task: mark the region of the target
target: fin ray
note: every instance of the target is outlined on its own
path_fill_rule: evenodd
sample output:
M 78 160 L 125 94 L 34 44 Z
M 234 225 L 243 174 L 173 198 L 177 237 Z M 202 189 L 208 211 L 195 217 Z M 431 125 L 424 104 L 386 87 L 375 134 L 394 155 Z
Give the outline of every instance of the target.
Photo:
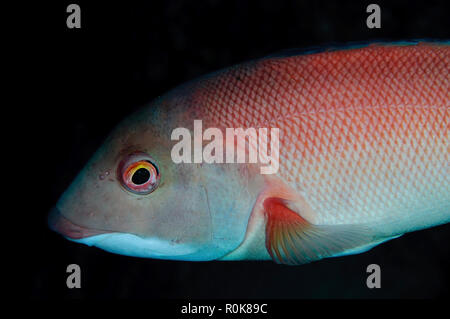
M 308 263 L 323 258 L 336 256 L 341 253 L 366 245 L 374 241 L 374 237 L 371 230 L 367 227 L 362 225 L 313 225 L 301 217 L 301 215 L 290 209 L 287 205 L 285 201 L 279 198 L 268 198 L 264 201 L 264 205 L 266 220 L 266 249 L 273 260 L 278 263 L 295 265 Z

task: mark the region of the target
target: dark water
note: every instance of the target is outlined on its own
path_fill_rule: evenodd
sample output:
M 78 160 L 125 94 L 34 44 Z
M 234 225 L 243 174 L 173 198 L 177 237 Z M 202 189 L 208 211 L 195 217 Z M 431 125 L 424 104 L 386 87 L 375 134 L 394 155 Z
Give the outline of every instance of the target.
M 79 1 L 82 12 L 82 29 L 69 31 L 65 25 L 67 1 L 43 7 L 40 22 L 32 32 L 32 50 L 28 54 L 37 61 L 29 79 L 34 85 L 32 101 L 21 108 L 31 122 L 29 126 L 37 142 L 27 146 L 27 152 L 34 155 L 37 169 L 32 179 L 40 182 L 33 192 L 23 200 L 26 224 L 27 240 L 28 296 L 34 298 L 56 299 L 89 298 L 406 298 L 425 298 L 448 297 L 450 290 L 450 224 L 410 234 L 377 247 L 364 254 L 321 261 L 298 267 L 281 266 L 270 262 L 183 262 L 141 259 L 110 254 L 98 249 L 72 243 L 46 229 L 47 212 L 114 126 L 127 114 L 177 85 L 211 71 L 286 49 L 375 39 L 398 40 L 424 38 L 450 39 L 449 14 L 444 1 L 430 1 L 419 3 L 409 1 L 377 2 L 382 8 L 382 29 L 368 29 L 365 24 L 367 1 L 169 1 L 150 1 L 145 5 L 125 2 L 114 4 Z M 68 289 L 65 285 L 67 264 L 80 264 L 82 271 L 82 289 Z M 366 266 L 374 263 L 380 265 L 382 272 L 382 288 L 370 290 L 366 286 Z

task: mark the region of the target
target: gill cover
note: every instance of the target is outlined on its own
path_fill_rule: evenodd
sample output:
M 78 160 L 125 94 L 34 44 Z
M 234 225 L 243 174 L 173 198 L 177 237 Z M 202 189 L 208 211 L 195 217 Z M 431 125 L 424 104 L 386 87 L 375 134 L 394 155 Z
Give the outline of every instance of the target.
M 98 247 L 107 251 L 130 256 L 194 261 L 218 259 L 237 248 L 244 238 L 248 220 L 256 195 L 256 189 L 248 184 L 255 179 L 249 176 L 248 167 L 240 165 L 174 163 L 170 156 L 170 150 L 175 142 L 170 139 L 172 130 L 177 127 L 191 127 L 193 122 L 185 123 L 185 119 L 176 118 L 180 112 L 167 112 L 163 109 L 172 103 L 171 108 L 181 107 L 188 102 L 168 98 L 158 101 L 154 107 L 143 109 L 128 118 L 117 127 L 91 159 L 57 203 L 57 207 L 63 217 L 84 228 L 101 230 L 108 233 L 89 237 L 70 239 L 76 242 Z M 107 177 L 103 172 L 111 172 Z

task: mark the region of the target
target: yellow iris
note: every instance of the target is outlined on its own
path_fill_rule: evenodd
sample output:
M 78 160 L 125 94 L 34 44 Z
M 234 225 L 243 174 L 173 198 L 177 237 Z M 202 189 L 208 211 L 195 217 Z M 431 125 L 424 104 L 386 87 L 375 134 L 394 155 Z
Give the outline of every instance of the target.
M 155 172 L 154 171 L 153 167 L 149 162 L 145 161 L 139 161 L 129 166 L 125 172 L 125 176 L 129 179 L 133 176 L 135 172 L 141 168 L 147 169 L 151 174 Z

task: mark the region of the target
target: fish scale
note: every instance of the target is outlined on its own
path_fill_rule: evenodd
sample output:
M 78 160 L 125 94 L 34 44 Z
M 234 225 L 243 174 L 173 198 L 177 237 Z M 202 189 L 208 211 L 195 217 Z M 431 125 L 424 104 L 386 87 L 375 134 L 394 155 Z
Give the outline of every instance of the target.
M 435 219 L 448 219 L 449 187 L 448 156 L 449 74 L 450 49 L 446 46 L 420 44 L 409 46 L 390 46 L 376 45 L 357 49 L 319 53 L 313 55 L 286 57 L 273 57 L 230 68 L 200 81 L 194 88 L 192 95 L 198 117 L 211 127 L 280 127 L 280 167 L 278 175 L 301 194 L 316 213 L 312 224 L 391 223 L 393 232 L 399 232 L 406 226 L 398 222 L 402 213 L 421 220 L 427 214 L 435 214 Z M 416 228 L 426 227 L 429 222 L 423 221 Z
M 448 43 L 396 43 L 370 45 L 292 56 L 280 55 L 249 62 L 207 75 L 171 91 L 135 113 L 119 124 L 65 192 L 49 215 L 49 227 L 76 242 L 96 246 L 111 252 L 140 257 L 198 261 L 215 260 L 268 260 L 288 264 L 302 264 L 325 258 L 360 253 L 404 233 L 450 222 L 449 152 L 448 148 L 450 107 L 449 82 L 450 47 Z M 225 144 L 225 152 L 231 146 L 224 128 L 264 128 L 271 134 L 266 141 L 262 130 L 257 131 L 264 146 L 272 147 L 273 128 L 279 128 L 279 159 L 271 158 L 275 174 L 266 174 L 255 163 L 209 163 L 204 155 L 213 150 L 215 156 Z M 223 134 L 214 133 L 214 142 L 195 134 L 208 128 L 219 128 Z M 148 180 L 140 176 L 141 185 L 134 184 L 135 167 L 147 170 Z M 258 159 L 263 163 L 266 155 L 263 149 Z M 259 145 L 250 140 L 249 149 Z M 116 172 L 105 179 L 105 172 Z M 193 151 L 195 163 L 190 162 Z

